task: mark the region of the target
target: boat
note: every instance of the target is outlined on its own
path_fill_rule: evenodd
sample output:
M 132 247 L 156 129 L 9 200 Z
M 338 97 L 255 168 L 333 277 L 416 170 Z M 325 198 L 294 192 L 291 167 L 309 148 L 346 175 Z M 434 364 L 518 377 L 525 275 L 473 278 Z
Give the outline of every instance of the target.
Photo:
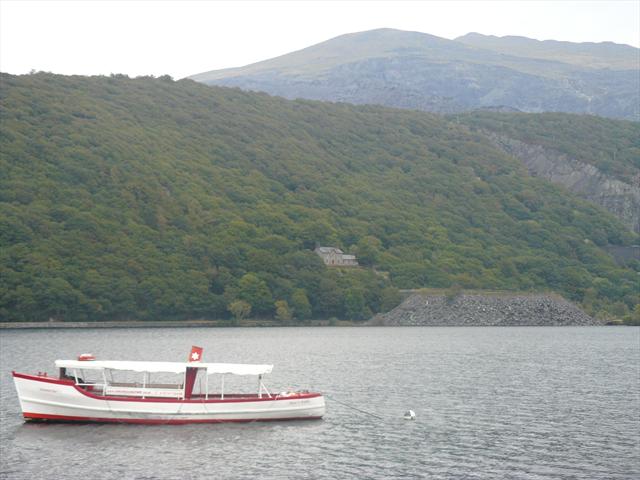
M 214 363 L 202 363 L 202 348 L 193 346 L 188 362 L 126 361 L 96 360 L 92 354 L 82 354 L 75 360 L 55 360 L 59 375 L 52 377 L 40 371 L 37 375 L 12 372 L 25 421 L 161 424 L 211 423 L 321 419 L 325 413 L 325 400 L 323 394 L 306 391 L 286 391 L 272 394 L 263 383 L 263 376 L 272 372 L 273 365 Z M 231 376 L 253 376 L 257 378 L 257 390 L 252 393 L 225 393 L 225 377 Z M 161 379 L 171 375 L 178 381 L 167 382 Z M 210 388 L 215 382 L 217 389 Z M 218 381 L 212 381 L 217 375 Z

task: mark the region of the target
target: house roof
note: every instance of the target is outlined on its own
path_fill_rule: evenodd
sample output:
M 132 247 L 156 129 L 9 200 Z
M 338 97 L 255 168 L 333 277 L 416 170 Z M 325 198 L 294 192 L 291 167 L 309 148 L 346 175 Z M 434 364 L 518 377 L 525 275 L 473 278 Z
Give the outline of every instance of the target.
M 316 252 L 324 254 L 335 253 L 339 254 L 343 254 L 344 253 L 341 249 L 334 247 L 323 247 L 321 246 L 316 248 Z

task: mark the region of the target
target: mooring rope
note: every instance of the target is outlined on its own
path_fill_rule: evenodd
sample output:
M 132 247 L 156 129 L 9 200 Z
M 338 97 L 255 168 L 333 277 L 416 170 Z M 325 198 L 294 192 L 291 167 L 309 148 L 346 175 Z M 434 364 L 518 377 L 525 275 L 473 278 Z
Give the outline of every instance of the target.
M 325 397 L 348 408 L 352 409 L 359 412 L 373 417 L 379 419 L 383 420 L 386 418 L 379 415 L 359 408 L 351 405 L 345 402 L 343 402 L 334 398 L 334 397 L 327 394 L 324 394 Z

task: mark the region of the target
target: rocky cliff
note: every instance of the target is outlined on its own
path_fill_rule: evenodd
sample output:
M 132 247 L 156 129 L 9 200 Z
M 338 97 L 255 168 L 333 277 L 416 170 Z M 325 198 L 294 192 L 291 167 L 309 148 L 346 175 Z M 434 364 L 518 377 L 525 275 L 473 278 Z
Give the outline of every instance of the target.
M 588 315 L 576 306 L 559 296 L 550 294 L 492 294 L 488 295 L 478 294 L 462 294 L 452 298 L 445 295 L 416 294 L 410 296 L 396 308 L 385 314 L 378 315 L 369 320 L 369 325 L 402 326 L 577 326 L 598 325 L 602 324 Z
M 487 133 L 494 143 L 507 153 L 514 156 L 522 161 L 532 175 L 544 178 L 554 183 L 562 185 L 574 193 L 586 199 L 603 207 L 617 217 L 632 231 L 640 234 L 640 175 L 629 179 L 628 183 L 607 175 L 594 166 L 540 145 L 530 144 L 502 135 Z

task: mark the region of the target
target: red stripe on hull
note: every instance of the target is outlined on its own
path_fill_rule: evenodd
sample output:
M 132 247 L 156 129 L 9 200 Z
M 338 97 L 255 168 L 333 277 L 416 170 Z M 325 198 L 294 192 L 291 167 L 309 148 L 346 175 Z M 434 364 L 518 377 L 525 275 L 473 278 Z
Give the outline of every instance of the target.
M 202 404 L 231 403 L 254 402 L 262 402 L 307 399 L 323 396 L 319 393 L 300 394 L 296 396 L 292 396 L 282 397 L 273 395 L 269 397 L 265 394 L 262 398 L 250 395 L 245 396 L 241 396 L 237 394 L 224 394 L 231 398 L 220 399 L 210 398 L 206 400 L 204 398 L 194 399 L 155 398 L 151 397 L 144 398 L 138 397 L 112 396 L 101 396 L 87 391 L 75 385 L 72 385 L 76 390 L 84 395 L 93 399 L 100 400 L 132 402 L 161 403 L 187 403 Z
M 75 381 L 71 380 L 58 379 L 53 377 L 47 377 L 32 375 L 24 374 L 13 371 L 12 374 L 13 377 L 42 382 L 63 385 L 75 386 Z
M 102 418 L 82 417 L 58 415 L 44 414 L 26 412 L 22 414 L 27 421 L 41 421 L 67 423 L 75 422 L 82 423 L 119 423 L 136 424 L 159 425 L 175 425 L 197 423 L 238 423 L 259 422 L 278 421 L 301 420 L 319 420 L 323 417 L 318 416 L 298 417 L 268 418 L 244 419 L 173 419 L 169 420 L 157 419 L 124 419 Z
M 101 400 L 131 402 L 160 403 L 203 403 L 207 404 L 226 403 L 257 402 L 292 400 L 313 398 L 322 396 L 322 394 L 313 392 L 299 394 L 295 396 L 282 397 L 275 395 L 269 397 L 265 395 L 261 398 L 254 395 L 224 394 L 230 398 L 220 399 L 210 398 L 206 400 L 204 398 L 184 399 L 162 398 L 149 398 L 118 396 L 101 396 L 87 391 L 77 386 L 74 381 L 24 374 L 13 371 L 12 374 L 15 377 L 28 380 L 69 386 L 74 388 L 82 394 L 92 399 Z

